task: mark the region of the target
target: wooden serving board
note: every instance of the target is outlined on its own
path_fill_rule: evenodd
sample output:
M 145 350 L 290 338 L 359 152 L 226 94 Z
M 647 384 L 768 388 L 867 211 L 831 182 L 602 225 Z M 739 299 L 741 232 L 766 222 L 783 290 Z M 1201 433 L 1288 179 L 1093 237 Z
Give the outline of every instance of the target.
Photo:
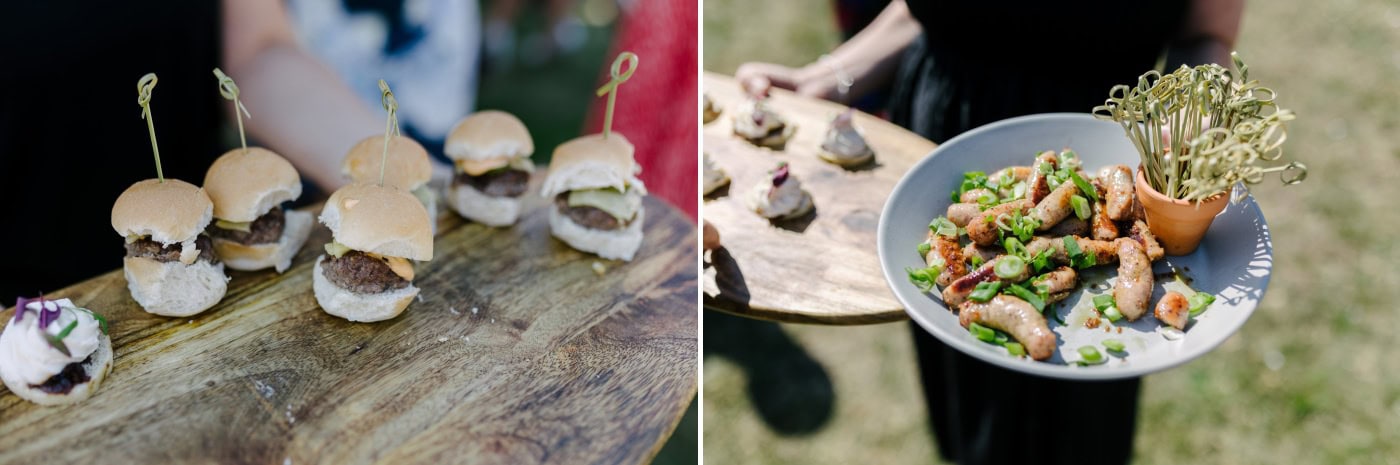
M 816 156 L 831 119 L 846 108 L 840 104 L 802 97 L 781 89 L 773 89 L 770 106 L 797 128 L 782 152 L 757 147 L 733 134 L 732 116 L 747 98 L 733 77 L 706 72 L 704 90 L 724 113 L 704 127 L 704 151 L 731 176 L 731 184 L 706 197 L 702 216 L 719 230 L 723 248 L 709 252 L 704 284 L 706 308 L 765 320 L 827 324 L 870 324 L 908 319 L 906 314 L 889 289 L 880 270 L 875 244 L 878 221 L 886 197 L 911 165 L 934 150 L 935 144 L 882 119 L 858 112 L 854 121 L 876 153 L 875 163 L 849 170 L 823 161 Z M 793 220 L 771 222 L 748 210 L 745 199 L 759 182 L 770 182 L 768 172 L 784 161 L 814 199 L 815 213 Z
M 694 225 L 677 210 L 655 199 L 646 199 L 645 242 L 633 263 L 607 261 L 573 250 L 550 235 L 537 172 L 521 223 L 498 230 L 467 222 L 446 211 L 440 219 L 433 260 L 417 267 L 421 299 L 392 321 L 357 324 L 323 313 L 312 294 L 311 273 L 330 232 L 319 225 L 287 273 L 235 272 L 221 304 L 193 318 L 167 318 L 144 313 L 130 297 L 120 269 L 46 295 L 67 298 L 109 317 L 116 357 L 112 373 L 93 397 L 74 406 L 40 407 L 0 389 L 0 463 L 255 463 L 259 464 L 556 463 L 645 463 L 670 435 L 697 389 L 696 233 Z M 591 267 L 596 261 L 608 267 L 601 277 Z M 8 323 L 12 309 L 0 315 Z

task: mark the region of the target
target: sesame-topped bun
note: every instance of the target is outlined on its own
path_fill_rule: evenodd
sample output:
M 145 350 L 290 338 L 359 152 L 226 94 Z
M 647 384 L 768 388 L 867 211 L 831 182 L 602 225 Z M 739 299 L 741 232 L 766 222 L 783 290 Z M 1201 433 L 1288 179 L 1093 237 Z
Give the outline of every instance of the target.
M 226 152 L 211 165 L 204 180 L 204 188 L 213 202 L 213 216 L 218 219 L 234 222 L 251 222 L 282 203 L 299 197 L 302 190 L 299 174 L 290 162 L 273 152 L 259 147 L 251 147 L 246 150 L 238 148 Z
M 335 241 L 351 249 L 391 257 L 398 257 L 421 261 L 431 260 L 433 253 L 432 225 L 428 213 L 416 197 L 406 191 L 390 186 L 371 184 L 355 184 L 341 188 L 328 199 L 319 220 L 330 229 Z
M 395 136 L 390 139 L 387 158 L 384 162 L 384 185 L 397 187 L 410 192 L 428 183 L 432 174 L 432 168 L 428 153 L 422 145 L 410 138 L 401 136 Z M 372 136 L 364 139 L 350 149 L 343 164 L 343 173 L 349 177 L 353 183 L 379 183 L 385 142 L 383 136 Z
M 186 182 L 174 179 L 167 179 L 163 182 L 157 179 L 149 179 L 135 183 L 120 195 L 113 206 L 111 219 L 113 228 L 123 237 L 140 236 L 150 236 L 151 240 L 168 245 L 192 240 L 206 228 L 212 219 L 213 205 L 210 198 L 204 190 Z
M 635 175 L 640 172 L 640 167 L 633 158 L 635 148 L 621 133 L 612 133 L 607 139 L 601 134 L 586 135 L 569 141 L 556 148 L 550 166 L 549 175 L 542 185 L 541 196 L 550 197 L 571 190 L 611 187 L 624 192 L 628 185 L 641 186 L 635 179 Z
M 528 157 L 533 154 L 534 148 L 532 138 L 524 124 L 512 114 L 495 110 L 486 110 L 469 115 L 458 122 L 452 129 L 445 142 L 444 153 L 455 161 L 459 170 L 473 176 L 478 176 L 488 171 L 506 166 L 515 158 Z

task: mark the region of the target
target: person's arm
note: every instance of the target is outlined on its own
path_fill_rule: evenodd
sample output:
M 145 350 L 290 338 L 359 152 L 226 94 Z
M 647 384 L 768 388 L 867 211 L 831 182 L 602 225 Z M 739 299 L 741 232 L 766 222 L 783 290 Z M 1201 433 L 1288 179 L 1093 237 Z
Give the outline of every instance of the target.
M 235 79 L 240 89 L 240 97 L 253 116 L 244 122 L 250 134 L 292 162 L 303 175 L 322 188 L 333 189 L 346 183 L 341 174 L 340 163 L 349 148 L 364 137 L 383 133 L 385 119 L 359 100 L 337 76 L 298 45 L 281 0 L 224 0 L 223 5 L 223 69 Z M 215 82 L 210 74 L 211 90 Z
M 1229 67 L 1232 62 L 1230 55 L 1238 36 L 1245 0 L 1193 0 L 1184 26 L 1179 37 L 1168 51 L 1167 60 L 1169 72 L 1172 67 L 1184 64 L 1190 66 L 1208 63 L 1214 63 Z
M 887 87 L 896 71 L 901 54 L 920 34 L 921 26 L 911 14 L 903 0 L 895 0 L 888 5 L 874 21 L 849 40 L 830 53 L 830 63 L 814 62 L 796 69 L 769 63 L 746 63 L 737 68 L 736 77 L 749 91 L 763 91 L 768 85 L 793 90 L 803 95 L 833 100 L 839 99 L 834 66 L 839 66 L 854 78 L 854 84 L 846 98 L 853 101 L 873 90 Z

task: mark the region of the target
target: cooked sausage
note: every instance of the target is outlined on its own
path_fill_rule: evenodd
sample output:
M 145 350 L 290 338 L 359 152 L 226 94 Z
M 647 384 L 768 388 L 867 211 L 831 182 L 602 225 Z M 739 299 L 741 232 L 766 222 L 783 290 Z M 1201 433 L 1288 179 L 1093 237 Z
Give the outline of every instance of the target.
M 960 197 L 960 202 L 964 203 L 977 204 L 980 197 L 986 194 L 989 194 L 995 196 L 995 193 L 990 190 L 982 188 L 975 188 L 962 193 Z
M 1046 231 L 1053 227 L 1061 221 L 1072 214 L 1071 197 L 1081 192 L 1073 182 L 1064 182 L 1036 205 L 1031 215 L 1040 221 L 1039 231 Z
M 966 262 L 962 254 L 962 248 L 959 244 L 958 237 L 938 235 L 931 238 L 931 247 L 925 262 L 931 266 L 935 257 L 942 259 L 944 266 L 942 271 L 936 280 L 938 286 L 945 287 L 968 273 Z
M 1143 248 L 1148 258 L 1152 261 L 1156 261 L 1164 257 L 1165 253 L 1163 249 L 1153 235 L 1147 225 L 1144 221 L 1138 220 L 1133 223 L 1128 237 L 1138 242 Z
M 1100 172 L 1109 176 L 1101 181 L 1107 189 L 1106 204 L 1107 214 L 1111 219 L 1119 221 L 1128 220 L 1132 212 L 1134 192 L 1134 182 L 1131 171 L 1126 165 L 1114 165 L 1108 173 Z
M 1025 166 L 1012 166 L 1004 168 L 993 173 L 989 176 L 989 180 L 999 182 L 1005 176 L 1009 174 L 1015 181 L 1023 181 L 1028 179 L 1033 171 L 1031 167 Z M 1007 186 L 999 186 L 1003 187 Z
M 965 227 L 982 212 L 978 205 L 969 203 L 954 203 L 949 206 L 945 217 L 958 227 Z
M 1118 226 L 1107 214 L 1104 198 L 1101 193 L 1099 201 L 1094 203 L 1093 210 L 1090 221 L 1091 229 L 1091 237 L 1096 240 L 1111 241 L 1119 237 L 1120 233 Z
M 974 242 L 980 245 L 991 245 L 996 243 L 999 238 L 996 222 L 1000 217 L 1019 211 L 1023 214 L 1029 214 L 1033 208 L 1033 204 L 1028 200 L 1022 199 L 999 205 L 982 212 L 967 224 L 966 228 L 969 238 Z
M 1058 157 L 1054 151 L 1046 151 L 1039 154 L 1033 166 L 1032 176 L 1028 191 L 1029 198 L 1032 202 L 1037 204 L 1050 194 L 1051 190 L 1045 172 L 1058 169 Z M 1049 165 L 1048 169 L 1041 169 L 1042 165 Z
M 1154 277 L 1150 263 L 1141 244 L 1134 240 L 1126 238 L 1116 240 L 1119 261 L 1118 278 L 1113 289 L 1113 294 L 1118 310 L 1130 321 L 1135 321 L 1145 313 L 1151 297 Z
M 1071 236 L 1083 253 L 1093 254 L 1097 265 L 1113 264 L 1118 261 L 1117 249 L 1113 241 L 1101 241 L 1072 236 Z M 1032 257 L 1048 249 L 1054 250 L 1050 258 L 1054 263 L 1065 265 L 1070 264 L 1063 237 L 1050 237 L 1038 236 L 1025 246 Z
M 998 256 L 1004 254 L 1004 250 L 999 247 L 993 246 L 982 246 L 975 243 L 968 243 L 963 250 L 963 254 L 964 258 L 970 261 L 975 256 L 981 259 L 981 263 L 985 263 L 992 260 Z
M 1057 223 L 1055 226 L 1044 232 L 1047 236 L 1086 236 L 1090 231 L 1090 227 L 1089 223 L 1072 215 Z
M 1019 283 L 1029 278 L 1030 270 L 1028 265 L 1021 274 L 1004 280 L 994 273 L 994 266 L 1004 258 L 997 257 L 973 271 L 954 281 L 942 290 L 942 296 L 945 303 L 950 309 L 955 308 L 965 302 L 978 284 L 985 282 L 992 282 Z
M 1187 298 L 1183 295 L 1174 291 L 1168 291 L 1158 302 L 1154 309 L 1154 316 L 1159 320 L 1179 330 L 1184 329 L 1189 319 L 1189 303 Z
M 1058 268 L 1043 274 L 1032 280 L 1032 284 L 1037 286 L 1042 285 L 1046 287 L 1049 298 L 1047 304 L 1060 301 L 1067 298 L 1077 285 L 1077 274 L 1074 269 L 1067 266 L 1062 266 Z
M 968 302 L 961 307 L 959 317 L 960 324 L 965 327 L 975 323 L 1005 332 L 1021 344 L 1032 359 L 1045 360 L 1053 354 L 1057 338 L 1049 328 L 1046 318 L 1028 303 L 1013 296 L 999 295 L 984 303 Z

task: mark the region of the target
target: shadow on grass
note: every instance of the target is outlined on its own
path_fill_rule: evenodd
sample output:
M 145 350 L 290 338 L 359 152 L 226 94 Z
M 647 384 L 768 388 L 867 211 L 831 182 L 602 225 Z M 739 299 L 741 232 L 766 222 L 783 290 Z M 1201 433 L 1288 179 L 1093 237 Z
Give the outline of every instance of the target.
M 733 316 L 719 312 L 706 312 L 704 325 L 705 357 L 725 357 L 744 368 L 748 382 L 748 395 L 758 414 L 772 430 L 783 435 L 803 435 L 818 431 L 833 415 L 834 393 L 828 372 L 775 323 Z

